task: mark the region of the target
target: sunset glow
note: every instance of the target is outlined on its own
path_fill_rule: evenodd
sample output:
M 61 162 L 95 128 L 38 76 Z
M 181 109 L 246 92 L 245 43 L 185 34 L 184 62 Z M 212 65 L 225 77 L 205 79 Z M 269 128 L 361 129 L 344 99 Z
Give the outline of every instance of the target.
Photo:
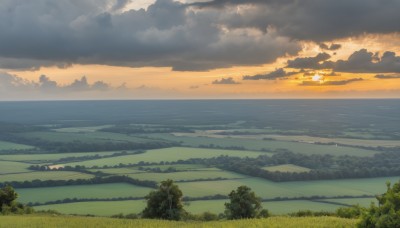
M 361 12 L 377 22 L 360 26 L 354 23 L 352 33 L 335 24 L 335 19 L 312 13 L 301 15 L 296 19 L 292 18 L 291 7 L 257 2 L 230 3 L 214 6 L 214 2 L 176 1 L 168 0 L 127 2 L 118 6 L 117 1 L 109 0 L 102 3 L 82 0 L 82 4 L 68 4 L 70 8 L 66 8 L 59 4 L 52 4 L 8 1 L 0 10 L 9 20 L 4 20 L 0 41 L 0 95 L 2 100 L 37 99 L 99 99 L 216 98 L 321 98 L 348 97 L 352 98 L 375 97 L 400 98 L 400 34 L 396 25 L 385 25 L 385 32 L 380 31 L 381 18 L 378 12 Z M 52 7 L 46 17 L 38 19 L 43 7 Z M 302 7 L 303 12 L 311 12 L 313 8 L 307 1 Z M 280 23 L 267 24 L 270 16 L 282 19 Z M 362 21 L 359 14 L 348 15 L 352 21 Z M 315 5 L 323 12 L 326 6 L 324 0 Z M 10 20 L 23 21 L 11 30 Z M 323 23 L 330 31 L 319 31 L 318 23 Z M 28 13 L 21 13 L 22 6 L 30 9 Z M 309 24 L 307 17 L 312 17 L 315 24 Z M 161 12 L 171 11 L 167 19 Z M 283 28 L 302 28 L 288 31 Z M 398 14 L 385 17 L 398 17 Z

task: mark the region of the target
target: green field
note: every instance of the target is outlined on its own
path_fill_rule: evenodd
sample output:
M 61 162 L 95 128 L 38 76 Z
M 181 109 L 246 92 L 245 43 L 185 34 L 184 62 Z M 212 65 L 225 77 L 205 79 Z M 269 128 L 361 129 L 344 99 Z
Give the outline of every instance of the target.
M 69 186 L 52 187 L 32 188 L 25 188 L 17 189 L 19 196 L 19 201 L 24 203 L 33 202 L 33 203 L 37 202 L 42 203 L 50 201 L 60 200 L 68 198 L 79 198 L 92 199 L 96 198 L 103 199 L 121 197 L 143 197 L 149 193 L 152 189 L 150 188 L 123 183 L 112 183 L 110 184 L 77 185 Z
M 89 174 L 76 172 L 68 171 L 37 171 L 35 172 L 24 173 L 14 174 L 10 174 L 0 175 L 0 183 L 5 182 L 17 181 L 21 182 L 22 181 L 43 180 L 60 180 L 81 179 L 89 179 L 95 176 Z
M 204 169 L 209 170 L 213 168 L 206 168 L 206 166 L 205 165 L 197 164 L 174 164 L 172 165 L 154 165 L 144 166 L 147 168 L 158 168 L 162 171 L 164 171 L 170 168 L 172 168 L 178 171 L 195 170 L 202 170 Z M 218 170 L 217 168 L 216 170 Z
M 347 219 L 332 217 L 272 217 L 265 219 L 254 219 L 229 221 L 199 222 L 195 221 L 191 222 L 180 222 L 160 220 L 155 220 L 137 219 L 135 220 L 127 219 L 98 218 L 87 217 L 65 216 L 27 215 L 29 216 L 3 216 L 0 225 L 1 228 L 15 228 L 36 227 L 51 228 L 55 227 L 60 228 L 79 227 L 96 228 L 119 227 L 163 227 L 167 228 L 188 227 L 204 228 L 211 227 L 215 228 L 238 227 L 267 227 L 276 228 L 280 227 L 285 228 L 311 228 L 341 227 L 345 228 L 350 227 L 355 227 L 358 221 L 355 219 Z
M 12 143 L 13 142 L 0 141 L 0 151 L 5 150 L 22 150 L 33 149 L 34 147 L 32 146 L 20 144 Z
M 141 161 L 146 162 L 169 162 L 181 160 L 186 160 L 192 158 L 208 158 L 217 157 L 222 155 L 236 157 L 257 157 L 268 153 L 247 151 L 231 150 L 207 149 L 192 148 L 178 147 L 172 147 L 174 148 L 169 148 L 149 150 L 144 153 L 139 154 L 135 155 L 130 155 L 108 158 L 86 161 L 81 162 L 69 163 L 70 166 L 82 165 L 87 167 L 100 166 L 106 165 L 111 166 L 117 165 L 121 163 L 124 164 L 136 164 Z
M 30 166 L 28 164 L 20 163 L 21 162 L 5 161 L 1 161 L 0 159 L 0 181 L 2 178 L 1 174 L 14 173 L 19 173 L 26 172 L 30 172 L 30 170 L 26 169 Z
M 268 199 L 279 197 L 300 197 L 323 196 L 329 197 L 338 196 L 352 196 L 373 195 L 385 192 L 386 188 L 385 183 L 390 180 L 393 183 L 399 180 L 399 177 L 386 177 L 382 178 L 355 179 L 333 180 L 309 181 L 278 182 L 274 182 L 258 178 L 249 178 L 234 180 L 210 181 L 178 183 L 185 196 L 198 197 L 219 194 L 227 195 L 232 190 L 242 185 L 246 185 L 256 192 L 256 194 L 263 198 Z
M 0 160 L 14 161 L 18 161 L 30 163 L 50 163 L 52 162 L 63 158 L 72 157 L 94 156 L 97 155 L 102 156 L 109 155 L 122 151 L 108 151 L 106 152 L 87 152 L 71 153 L 67 153 L 45 154 L 30 154 L 4 155 L 0 155 Z
M 146 171 L 144 171 L 138 170 L 137 167 L 131 167 L 127 168 L 116 168 L 98 169 L 87 169 L 90 171 L 95 172 L 99 171 L 107 174 L 111 174 L 122 175 L 126 174 L 141 173 Z
M 146 204 L 144 200 L 128 200 L 126 201 L 107 201 L 83 202 L 58 204 L 39 206 L 33 207 L 37 210 L 56 210 L 64 214 L 76 214 L 83 215 L 90 214 L 98 216 L 109 216 L 120 213 L 126 214 L 133 213 L 140 213 L 145 208 Z M 268 209 L 273 215 L 279 215 L 291 213 L 306 209 L 314 211 L 324 211 L 333 212 L 341 206 L 327 203 L 314 202 L 306 200 L 291 200 L 287 201 L 262 202 L 263 208 Z M 199 214 L 205 212 L 220 213 L 224 213 L 224 204 L 227 200 L 202 200 L 198 201 L 193 201 L 185 202 L 184 208 L 189 212 L 195 214 Z
M 272 172 L 287 172 L 294 173 L 309 172 L 311 169 L 304 167 L 299 166 L 291 164 L 283 164 L 285 165 L 269 166 L 263 167 L 264 170 Z
M 57 131 L 48 132 L 42 131 L 44 132 L 35 132 L 19 133 L 15 135 L 24 138 L 31 139 L 38 139 L 51 142 L 58 142 L 65 143 L 77 141 L 83 141 L 87 143 L 99 143 L 112 142 L 116 143 L 133 142 L 142 143 L 146 142 L 155 141 L 153 140 L 145 139 L 127 135 L 123 134 L 104 132 L 99 132 L 95 131 L 91 132 L 78 132 L 80 133 L 72 132 L 55 132 Z
M 148 136 L 150 137 L 180 142 L 183 142 L 183 145 L 197 147 L 201 145 L 208 145 L 212 144 L 224 147 L 230 147 L 232 146 L 243 147 L 248 150 L 256 150 L 267 149 L 272 151 L 279 149 L 286 149 L 296 153 L 308 154 L 329 154 L 339 156 L 339 155 L 360 156 L 372 156 L 377 153 L 376 151 L 368 150 L 357 148 L 341 146 L 329 145 L 319 145 L 311 143 L 293 142 L 270 140 L 265 140 L 241 138 L 231 138 L 224 136 L 218 138 L 208 137 L 199 137 L 179 136 L 175 136 L 171 134 L 153 134 Z M 185 135 L 189 135 L 192 133 L 185 133 Z
M 194 171 L 173 172 L 171 173 L 153 173 L 149 172 L 143 173 L 131 174 L 127 175 L 135 179 L 146 180 L 150 180 L 160 182 L 167 179 L 171 179 L 175 181 L 190 180 L 202 179 L 206 179 L 213 178 L 211 179 L 219 178 L 234 179 L 243 178 L 247 178 L 247 176 L 239 174 L 232 172 L 220 170 L 213 168 L 209 170 L 203 169 L 204 170 Z
M 52 129 L 57 132 L 72 133 L 93 132 L 95 132 L 102 129 L 111 127 L 114 125 L 102 125 L 98 126 L 82 127 L 76 127 L 60 128 Z
M 325 199 L 322 201 L 327 202 L 338 203 L 342 204 L 351 205 L 355 205 L 359 204 L 360 206 L 367 207 L 373 202 L 377 205 L 377 203 L 378 203 L 376 198 L 352 198 L 348 199 Z
M 75 214 L 84 215 L 88 214 L 100 216 L 109 216 L 121 213 L 127 214 L 132 213 L 139 213 L 145 208 L 146 204 L 145 200 L 128 200 L 126 201 L 106 201 L 84 202 L 69 203 L 38 206 L 34 207 L 35 210 L 56 210 L 64 214 Z
M 320 143 L 334 143 L 354 146 L 387 147 L 391 147 L 400 146 L 400 140 L 389 140 L 375 139 L 374 140 L 375 136 L 367 133 L 354 133 L 353 135 L 349 134 L 348 136 L 358 138 L 345 138 L 331 137 L 333 138 L 310 136 L 303 132 L 293 132 L 287 131 L 283 132 L 278 130 L 268 129 L 232 129 L 230 130 L 204 130 L 200 131 L 198 130 L 194 133 L 176 133 L 173 135 L 180 136 L 186 136 L 197 137 L 202 136 L 206 137 L 223 138 L 229 137 L 232 138 L 251 139 L 255 139 L 262 140 L 263 138 L 267 138 L 276 140 L 281 141 L 293 141 L 297 142 Z M 224 135 L 218 134 L 223 132 L 227 133 L 231 132 L 236 134 Z M 296 135 L 291 135 L 292 132 Z M 366 135 L 370 137 L 365 138 Z M 244 134 L 240 134 L 241 131 Z

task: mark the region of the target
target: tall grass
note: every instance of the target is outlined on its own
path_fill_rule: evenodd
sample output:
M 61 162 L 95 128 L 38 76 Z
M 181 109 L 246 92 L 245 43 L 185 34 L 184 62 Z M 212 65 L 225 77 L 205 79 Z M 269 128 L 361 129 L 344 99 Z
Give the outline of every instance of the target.
M 0 216 L 0 228 L 18 228 L 22 227 L 39 228 L 48 228 L 58 227 L 56 228 L 73 227 L 97 228 L 108 227 L 169 227 L 173 228 L 178 227 L 197 227 L 195 228 L 218 227 L 222 228 L 231 227 L 241 227 L 245 228 L 252 227 L 282 227 L 286 228 L 309 227 L 354 227 L 359 220 L 351 219 L 347 219 L 332 217 L 303 217 L 299 218 L 291 217 L 273 217 L 265 219 L 254 219 L 244 220 L 226 221 L 204 222 L 178 222 L 158 220 L 153 220 L 139 219 L 135 220 L 94 217 L 55 216 L 45 216 L 34 215 L 30 216 Z

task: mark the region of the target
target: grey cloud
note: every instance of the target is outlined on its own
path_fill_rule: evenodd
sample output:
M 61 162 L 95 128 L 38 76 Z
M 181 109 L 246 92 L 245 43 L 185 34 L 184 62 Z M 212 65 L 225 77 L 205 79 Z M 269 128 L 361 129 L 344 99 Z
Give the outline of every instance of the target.
M 215 0 L 202 3 L 193 4 L 196 6 L 203 7 L 225 9 L 240 4 L 245 4 L 254 7 L 250 10 L 242 10 L 239 12 L 235 10 L 227 10 L 224 16 L 226 23 L 232 27 L 254 27 L 264 31 L 270 27 L 275 28 L 279 34 L 287 36 L 295 39 L 316 41 L 317 42 L 330 41 L 339 38 L 361 35 L 368 33 L 374 34 L 383 33 L 392 33 L 400 31 L 400 14 L 397 12 L 400 7 L 400 1 L 392 0 L 334 0 L 304 0 L 300 1 L 294 0 L 268 0 L 264 1 L 260 0 Z
M 116 0 L 116 1 L 113 6 L 112 5 L 111 11 L 117 12 L 122 10 L 131 2 L 133 1 L 129 0 Z
M 379 74 L 374 76 L 376 77 L 374 78 L 383 79 L 400 79 L 400 75 L 389 75 Z
M 292 75 L 299 73 L 300 72 L 287 72 L 282 68 L 280 68 L 272 72 L 265 74 L 261 74 L 250 76 L 243 76 L 243 80 L 269 80 L 284 79 Z
M 331 69 L 336 72 L 363 73 L 400 73 L 400 56 L 396 56 L 395 52 L 385 51 L 381 56 L 377 53 L 370 52 L 365 49 L 360 49 L 362 50 L 356 51 L 349 56 L 347 60 L 327 61 L 330 57 L 327 53 L 318 54 L 316 57 L 297 58 L 293 60 L 288 60 L 287 67 L 292 68 L 297 68 L 304 69 L 302 68 L 313 69 Z
M 329 54 L 325 53 L 320 53 L 314 57 L 310 57 L 296 58 L 293 60 L 288 60 L 287 62 L 287 66 L 285 66 L 289 68 L 308 69 L 316 69 L 329 68 L 331 67 L 329 63 L 324 61 L 328 60 L 331 56 Z M 322 65 L 321 62 L 325 62 Z
M 222 84 L 229 85 L 236 84 L 240 84 L 240 83 L 235 81 L 232 77 L 227 77 L 229 78 L 223 78 L 219 80 L 215 80 L 211 83 L 214 84 Z
M 391 72 L 400 73 L 400 56 L 396 56 L 395 52 L 385 51 L 380 58 L 376 53 L 368 52 L 365 48 L 355 52 L 346 60 L 338 60 L 334 65 L 334 71 L 344 72 L 365 73 L 386 73 Z
M 326 81 L 322 83 L 321 83 L 317 81 L 303 81 L 302 84 L 299 85 L 304 86 L 337 86 L 346 85 L 350 83 L 359 81 L 363 81 L 363 79 L 361 78 L 354 78 L 345 80 L 331 81 Z
M 99 64 L 134 67 L 153 66 L 164 66 L 171 67 L 175 70 L 203 70 L 240 65 L 254 65 L 274 62 L 279 57 L 296 54 L 302 49 L 298 42 L 288 37 L 284 37 L 272 31 L 268 32 L 257 32 L 247 28 L 236 28 L 225 30 L 227 26 L 219 11 L 211 10 L 194 10 L 182 3 L 169 0 L 158 0 L 146 9 L 121 11 L 128 1 L 94 0 L 73 1 L 69 0 L 38 0 L 34 1 L 14 0 L 0 0 L 0 59 L 8 60 L 5 64 L 0 61 L 0 67 L 8 69 L 36 69 L 42 66 L 57 66 L 66 67 L 73 63 L 84 64 Z
M 336 44 L 334 43 L 329 46 L 328 45 L 324 43 L 320 43 L 319 46 L 321 49 L 326 50 L 334 51 L 340 49 L 341 47 L 341 45 L 340 44 Z
M 0 73 L 0 87 L 3 92 L 7 93 L 11 93 L 30 92 L 51 94 L 54 93 L 68 93 L 81 92 L 107 90 L 114 89 L 109 85 L 101 81 L 97 81 L 92 84 L 89 84 L 85 76 L 80 79 L 76 79 L 73 83 L 65 85 L 60 85 L 55 81 L 51 80 L 50 78 L 45 75 L 40 75 L 38 82 L 30 81 L 14 75 L 2 72 L 4 73 Z

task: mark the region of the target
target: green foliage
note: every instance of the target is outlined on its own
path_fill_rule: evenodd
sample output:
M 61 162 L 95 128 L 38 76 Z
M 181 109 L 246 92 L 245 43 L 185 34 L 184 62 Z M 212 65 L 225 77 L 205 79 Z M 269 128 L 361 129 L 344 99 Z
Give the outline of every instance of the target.
M 0 212 L 3 212 L 3 207 L 11 206 L 13 202 L 17 199 L 18 195 L 12 187 L 13 186 L 7 185 L 0 189 Z
M 301 210 L 294 213 L 292 213 L 288 214 L 293 217 L 312 217 L 329 216 L 333 216 L 336 215 L 332 212 L 320 211 L 302 210 Z
M 380 205 L 371 204 L 371 205 L 367 212 L 363 214 L 361 222 L 359 223 L 359 227 L 383 228 L 400 227 L 400 181 L 392 186 L 387 182 L 387 192 L 380 196 L 377 196 L 377 199 Z
M 22 204 L 15 201 L 18 197 L 18 195 L 15 191 L 10 185 L 7 185 L 0 189 L 0 213 L 4 215 L 11 214 L 29 214 L 33 212 L 33 208 L 27 207 Z
M 260 218 L 266 218 L 270 217 L 270 214 L 268 210 L 266 209 L 262 209 L 259 213 L 257 217 Z
M 261 198 L 257 197 L 253 191 L 249 187 L 245 186 L 239 186 L 236 191 L 232 191 L 229 195 L 230 201 L 229 203 L 225 203 L 227 218 L 230 219 L 234 219 L 253 218 L 257 217 L 262 209 L 261 202 Z
M 343 218 L 359 218 L 366 209 L 362 207 L 359 205 L 354 205 L 350 207 L 342 207 L 337 209 L 336 212 L 336 216 Z
M 157 191 L 152 191 L 145 197 L 147 201 L 147 206 L 142 213 L 144 218 L 155 218 L 171 220 L 180 220 L 182 216 L 185 212 L 183 208 L 182 199 L 183 193 L 175 183 L 169 179 L 165 181 L 162 181 Z

